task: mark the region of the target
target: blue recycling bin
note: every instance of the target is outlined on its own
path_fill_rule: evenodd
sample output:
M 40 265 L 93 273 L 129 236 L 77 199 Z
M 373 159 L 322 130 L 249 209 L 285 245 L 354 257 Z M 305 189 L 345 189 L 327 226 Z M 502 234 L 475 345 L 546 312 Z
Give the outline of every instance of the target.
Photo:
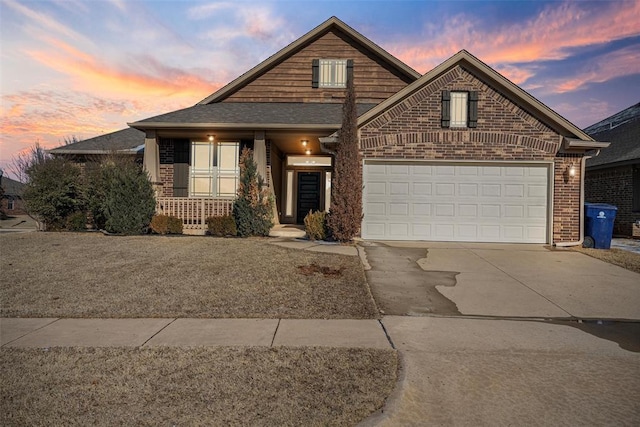
M 597 249 L 610 249 L 614 223 L 617 210 L 616 206 L 605 204 L 589 203 L 585 203 L 585 247 L 591 247 L 590 237 L 593 242 L 593 247 Z

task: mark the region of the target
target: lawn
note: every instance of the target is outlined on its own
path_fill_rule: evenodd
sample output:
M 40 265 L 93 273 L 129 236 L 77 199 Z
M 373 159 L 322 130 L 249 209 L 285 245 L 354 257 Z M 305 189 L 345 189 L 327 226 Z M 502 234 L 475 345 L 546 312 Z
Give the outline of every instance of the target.
M 364 273 L 358 257 L 283 248 L 268 243 L 269 239 L 230 239 L 184 236 L 106 236 L 99 233 L 8 233 L 0 235 L 2 254 L 0 262 L 0 317 L 92 317 L 115 318 L 166 317 L 214 318 L 221 317 L 278 318 L 374 318 L 379 315 L 366 283 Z
M 393 350 L 310 348 L 199 348 L 185 349 L 161 347 L 138 349 L 108 348 L 72 348 L 26 349 L 4 348 L 0 351 L 0 400 L 0 425 L 7 426 L 92 425 L 101 426 L 124 425 L 295 426 L 343 426 L 354 425 L 382 406 L 395 384 L 398 364 L 397 355 Z
M 355 348 L 234 347 L 148 348 L 39 348 L 0 348 L 0 426 L 44 425 L 283 425 L 355 425 L 381 407 L 396 383 L 398 367 L 397 351 Z M 0 297 L 0 317 L 203 317 L 318 318 L 374 318 L 378 316 L 358 257 L 288 249 L 269 244 L 269 239 L 223 239 L 181 236 L 168 237 L 156 236 L 116 237 L 93 233 L 19 233 L 0 235 L 1 260 Z
M 572 247 L 573 250 L 583 253 L 592 257 L 624 268 L 637 273 L 640 273 L 640 254 L 635 253 L 616 248 L 612 248 L 608 250 L 578 247 Z

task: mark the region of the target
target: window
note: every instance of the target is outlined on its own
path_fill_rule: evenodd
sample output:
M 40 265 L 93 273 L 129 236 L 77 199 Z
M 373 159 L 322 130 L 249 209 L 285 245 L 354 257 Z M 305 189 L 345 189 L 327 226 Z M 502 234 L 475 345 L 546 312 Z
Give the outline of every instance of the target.
M 14 200 L 11 198 L 9 198 L 7 202 L 7 209 L 9 210 L 13 210 L 15 209 Z
M 441 121 L 442 127 L 453 128 L 473 128 L 477 127 L 477 110 L 478 96 L 476 91 L 442 91 L 442 116 Z
M 450 119 L 451 117 L 450 127 L 467 127 L 467 112 L 468 102 L 467 100 L 468 96 L 467 92 L 451 92 L 450 109 Z
M 239 175 L 238 154 L 239 144 L 235 142 L 225 142 L 215 143 L 194 141 L 191 145 L 191 160 L 189 186 L 189 197 L 216 197 L 235 196 Z
M 314 59 L 312 65 L 312 87 L 317 88 L 345 88 L 348 76 L 353 66 L 353 61 L 345 59 Z

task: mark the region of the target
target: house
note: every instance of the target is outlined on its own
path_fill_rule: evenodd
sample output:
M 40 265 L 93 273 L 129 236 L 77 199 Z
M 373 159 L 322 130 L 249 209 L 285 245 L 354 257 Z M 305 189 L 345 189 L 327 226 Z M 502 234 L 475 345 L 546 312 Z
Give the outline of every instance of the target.
M 0 212 L 7 216 L 26 215 L 26 212 L 22 196 L 24 189 L 24 184 L 18 181 L 9 178 L 0 173 L 0 186 L 3 190 L 0 208 Z
M 238 158 L 241 147 L 253 148 L 257 165 L 276 201 L 276 220 L 281 223 L 301 223 L 308 210 L 329 210 L 335 136 L 341 125 L 341 112 L 347 76 L 353 75 L 357 101 L 360 152 L 362 156 L 364 218 L 361 232 L 364 239 L 419 240 L 577 244 L 582 236 L 583 175 L 585 155 L 608 145 L 592 138 L 464 49 L 423 76 L 338 19 L 334 16 L 192 107 L 128 124 L 144 134 L 144 164 L 157 188 L 159 211 L 182 217 L 186 228 L 202 228 L 202 217 L 230 212 L 238 178 Z M 65 146 L 66 155 L 71 155 L 76 145 Z
M 598 156 L 588 159 L 586 165 L 585 188 L 586 200 L 590 202 L 611 204 L 617 207 L 617 212 L 614 224 L 614 234 L 627 236 L 640 237 L 640 102 L 624 110 L 586 128 L 585 132 L 595 139 L 610 141 L 611 145 L 607 148 L 602 150 Z

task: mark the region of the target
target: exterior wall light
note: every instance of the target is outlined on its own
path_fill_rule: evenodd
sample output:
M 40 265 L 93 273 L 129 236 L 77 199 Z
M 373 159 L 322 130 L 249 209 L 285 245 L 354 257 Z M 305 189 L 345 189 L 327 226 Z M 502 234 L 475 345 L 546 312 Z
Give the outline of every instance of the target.
M 214 140 L 214 135 L 208 135 L 208 138 L 209 142 L 213 142 Z
M 308 155 L 312 154 L 311 153 L 311 150 L 309 149 L 308 149 L 304 152 Z
M 301 144 L 305 147 L 308 145 L 308 140 L 301 140 Z
M 575 177 L 576 173 L 576 169 L 572 162 L 569 167 L 568 169 L 568 173 L 569 177 Z

